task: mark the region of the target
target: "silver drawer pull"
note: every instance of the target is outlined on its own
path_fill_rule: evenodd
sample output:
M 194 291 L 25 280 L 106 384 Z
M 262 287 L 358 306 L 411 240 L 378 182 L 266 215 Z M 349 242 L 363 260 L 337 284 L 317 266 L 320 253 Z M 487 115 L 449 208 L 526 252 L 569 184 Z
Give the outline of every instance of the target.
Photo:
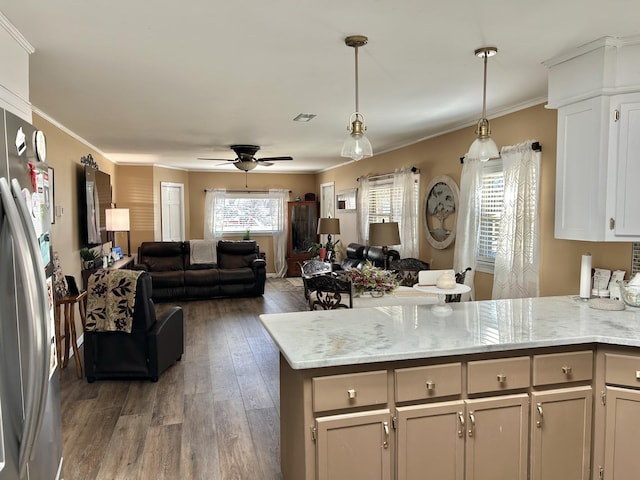
M 562 369 L 563 374 L 567 375 L 571 375 L 572 373 L 572 367 L 568 366 L 563 366 Z
M 435 390 L 435 383 L 431 381 L 427 381 L 426 384 L 426 388 L 428 391 L 432 391 Z
M 348 391 L 347 389 L 348 398 L 351 399 L 355 399 L 357 395 L 357 391 L 354 389 L 349 389 Z
M 640 380 L 640 371 L 636 371 L 635 374 L 636 379 L 639 380 Z
M 498 374 L 497 377 L 497 381 L 500 383 L 505 383 L 507 379 L 506 375 L 500 374 Z

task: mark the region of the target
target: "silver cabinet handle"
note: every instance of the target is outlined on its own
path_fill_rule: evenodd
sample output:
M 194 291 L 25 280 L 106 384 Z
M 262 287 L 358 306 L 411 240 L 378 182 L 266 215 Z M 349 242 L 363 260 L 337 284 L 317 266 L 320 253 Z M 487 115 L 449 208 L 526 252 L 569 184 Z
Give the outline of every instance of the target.
M 498 373 L 497 378 L 498 383 L 505 383 L 507 379 L 507 376 L 503 374 L 499 374 Z
M 572 367 L 568 366 L 563 366 L 562 369 L 562 373 L 566 375 L 571 375 L 572 373 Z
M 348 389 L 347 392 L 348 398 L 351 399 L 355 399 L 357 396 L 357 391 L 354 389 Z
M 537 428 L 541 428 L 542 427 L 543 417 L 543 411 L 542 404 L 538 402 L 536 406 L 538 415 L 538 419 L 536 422 L 536 426 Z
M 635 372 L 635 376 L 637 380 L 640 380 L 640 370 L 638 370 Z
M 427 381 L 426 384 L 426 388 L 428 391 L 432 391 L 435 390 L 435 383 L 431 381 Z
M 475 418 L 473 410 L 472 412 L 469 412 L 469 426 L 468 435 L 469 437 L 473 437 L 475 430 Z
M 465 420 L 463 412 L 459 411 L 461 412 L 458 412 L 458 437 L 463 437 L 465 428 Z
M 385 421 L 384 423 L 383 421 L 383 428 L 385 439 L 383 442 L 383 448 L 387 449 L 389 445 L 389 434 L 390 436 L 389 427 L 389 423 Z

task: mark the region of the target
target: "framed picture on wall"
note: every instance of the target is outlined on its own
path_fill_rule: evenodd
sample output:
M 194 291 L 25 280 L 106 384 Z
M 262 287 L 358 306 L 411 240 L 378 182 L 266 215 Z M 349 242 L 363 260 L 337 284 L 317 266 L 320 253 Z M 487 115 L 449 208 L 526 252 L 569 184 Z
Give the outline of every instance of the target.
M 320 217 L 322 218 L 335 217 L 335 197 L 334 182 L 328 182 L 320 185 Z

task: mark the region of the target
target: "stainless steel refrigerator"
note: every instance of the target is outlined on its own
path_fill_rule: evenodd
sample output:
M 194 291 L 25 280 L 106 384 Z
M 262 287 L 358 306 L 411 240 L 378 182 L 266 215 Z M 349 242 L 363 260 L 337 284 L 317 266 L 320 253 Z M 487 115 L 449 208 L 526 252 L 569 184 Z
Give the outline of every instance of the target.
M 51 480 L 62 478 L 62 442 L 59 381 L 56 360 L 54 334 L 54 291 L 52 283 L 51 239 L 50 234 L 52 200 L 50 196 L 49 169 L 42 160 L 44 149 L 41 143 L 37 157 L 34 143 L 43 139 L 29 123 L 7 111 L 0 109 L 0 413 L 0 480 Z

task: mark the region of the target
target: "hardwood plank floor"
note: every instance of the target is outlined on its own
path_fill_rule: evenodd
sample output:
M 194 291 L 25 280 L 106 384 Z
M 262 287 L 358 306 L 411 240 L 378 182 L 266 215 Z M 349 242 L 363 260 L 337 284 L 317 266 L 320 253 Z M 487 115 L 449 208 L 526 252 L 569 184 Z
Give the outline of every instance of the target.
M 74 367 L 63 370 L 61 389 L 63 430 L 64 480 L 117 479 L 278 480 L 282 479 L 279 466 L 279 392 L 278 351 L 259 321 L 259 314 L 306 310 L 302 288 L 283 279 L 268 279 L 264 297 L 181 302 L 185 318 L 185 353 L 182 360 L 164 372 L 157 383 L 146 381 L 98 381 L 92 384 L 77 379 Z

